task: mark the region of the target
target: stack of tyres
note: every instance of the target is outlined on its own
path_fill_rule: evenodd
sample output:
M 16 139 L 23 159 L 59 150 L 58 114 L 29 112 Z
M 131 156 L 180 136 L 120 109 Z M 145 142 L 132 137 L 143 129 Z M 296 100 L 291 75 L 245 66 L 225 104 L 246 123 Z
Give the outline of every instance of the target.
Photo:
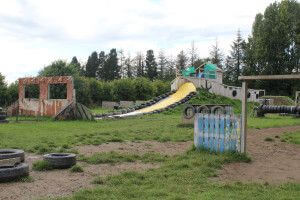
M 7 123 L 8 121 L 6 120 L 7 114 L 6 116 L 6 111 L 5 113 L 1 107 L 0 108 L 0 123 Z
M 290 114 L 294 115 L 299 116 L 300 112 L 300 106 L 276 106 L 266 105 L 262 105 L 256 108 L 255 108 L 257 112 L 257 116 L 259 117 L 263 117 L 265 114 L 269 113 L 286 114 Z
M 14 149 L 0 149 L 0 182 L 6 182 L 16 180 L 22 177 L 30 175 L 29 174 L 29 165 L 24 162 L 25 160 L 24 150 Z

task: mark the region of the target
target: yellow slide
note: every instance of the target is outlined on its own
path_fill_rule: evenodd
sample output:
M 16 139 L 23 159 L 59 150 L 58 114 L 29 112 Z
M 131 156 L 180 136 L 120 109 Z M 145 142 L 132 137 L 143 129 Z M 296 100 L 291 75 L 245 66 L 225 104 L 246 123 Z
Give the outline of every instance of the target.
M 124 114 L 116 115 L 118 117 L 122 117 L 138 115 L 151 112 L 153 111 L 162 109 L 167 107 L 183 99 L 192 92 L 196 92 L 196 88 L 193 83 L 187 82 L 188 83 L 184 83 L 175 93 L 148 107 L 143 108 L 139 110 L 134 111 L 129 113 Z

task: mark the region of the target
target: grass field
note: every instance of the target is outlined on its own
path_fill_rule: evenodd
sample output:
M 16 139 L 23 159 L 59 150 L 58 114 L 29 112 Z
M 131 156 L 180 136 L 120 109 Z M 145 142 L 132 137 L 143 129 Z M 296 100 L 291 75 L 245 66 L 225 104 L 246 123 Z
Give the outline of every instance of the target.
M 300 146 L 300 131 L 296 132 L 288 133 L 286 133 L 282 136 L 281 137 L 282 140 L 287 142 L 295 144 L 299 144 Z
M 157 114 L 146 116 L 117 120 L 101 120 L 96 122 L 74 121 L 52 121 L 48 120 L 37 122 L 27 122 L 3 124 L 0 127 L 0 148 L 19 148 L 24 149 L 29 152 L 41 153 L 57 151 L 69 151 L 71 147 L 75 145 L 90 144 L 98 145 L 107 142 L 137 141 L 146 140 L 153 140 L 161 142 L 172 141 L 186 141 L 193 140 L 193 126 L 181 126 L 181 115 L 176 114 Z M 300 120 L 289 117 L 274 116 L 270 115 L 265 118 L 249 118 L 248 123 L 250 128 L 263 128 L 296 125 L 300 125 Z
M 126 172 L 116 176 L 111 176 L 106 178 L 96 177 L 93 182 L 99 184 L 95 189 L 83 190 L 76 193 L 71 197 L 63 198 L 64 200 L 69 199 L 79 200 L 92 199 L 196 199 L 283 199 L 297 199 L 300 194 L 300 184 L 294 184 L 272 185 L 266 184 L 253 184 L 233 183 L 229 184 L 214 182 L 209 177 L 216 177 L 216 170 L 221 168 L 223 164 L 231 162 L 241 161 L 248 162 L 249 160 L 247 157 L 236 154 L 213 154 L 206 152 L 200 152 L 193 150 L 189 150 L 186 154 L 175 157 L 164 162 L 163 166 L 158 169 L 154 169 L 139 173 L 137 172 Z
M 234 154 L 218 154 L 195 150 L 191 147 L 189 151 L 182 155 L 172 156 L 165 156 L 153 153 L 143 155 L 129 154 L 123 154 L 115 152 L 100 153 L 89 156 L 81 156 L 80 160 L 90 164 L 97 164 L 108 163 L 113 164 L 123 162 L 153 162 L 160 163 L 162 167 L 142 172 L 126 172 L 119 175 L 104 177 L 97 177 L 90 181 L 98 185 L 93 189 L 84 189 L 75 193 L 71 196 L 62 199 L 161 199 L 286 199 L 297 199 L 300 195 L 300 184 L 285 184 L 281 185 L 236 183 L 226 184 L 211 180 L 211 176 L 215 178 L 217 170 L 221 168 L 223 164 L 231 162 L 249 162 L 250 160 L 246 155 Z M 99 145 L 106 142 L 143 141 L 155 140 L 161 142 L 193 141 L 193 126 L 181 126 L 181 113 L 183 106 L 180 106 L 173 110 L 158 114 L 148 115 L 132 118 L 113 120 L 101 120 L 96 122 L 80 121 L 55 121 L 45 118 L 38 122 L 34 121 L 4 124 L 0 124 L 0 148 L 20 148 L 26 151 L 40 154 L 48 152 L 64 152 L 73 151 L 73 146 L 86 144 Z M 249 117 L 248 124 L 250 128 L 262 128 L 300 125 L 300 119 L 275 115 L 268 115 L 264 118 L 255 118 Z M 224 103 L 233 105 L 236 113 L 240 112 L 240 102 L 222 97 L 205 93 L 192 100 L 192 103 Z M 286 141 L 298 144 L 300 143 L 300 132 L 295 133 L 288 133 L 283 136 Z M 101 113 L 109 110 L 94 108 L 92 112 Z M 253 108 L 254 104 L 249 104 L 249 109 Z

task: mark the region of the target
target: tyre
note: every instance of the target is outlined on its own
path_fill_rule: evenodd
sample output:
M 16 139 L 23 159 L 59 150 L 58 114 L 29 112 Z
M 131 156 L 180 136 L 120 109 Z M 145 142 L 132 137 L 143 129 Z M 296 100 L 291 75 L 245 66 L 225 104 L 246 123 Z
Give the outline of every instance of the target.
M 197 113 L 205 114 L 209 114 L 210 112 L 209 108 L 206 106 L 201 106 L 197 108 Z
M 225 114 L 225 111 L 223 107 L 219 106 L 215 106 L 211 108 L 211 113 L 214 114 Z
M 237 91 L 235 90 L 232 91 L 232 96 L 235 97 L 236 97 L 237 93 Z
M 194 107 L 191 105 L 187 105 L 189 106 L 186 106 L 183 112 L 184 118 L 186 119 L 190 119 L 194 117 L 196 112 Z
M 5 120 L 6 119 L 6 115 L 0 114 L 0 120 Z
M 63 153 L 52 153 L 48 154 L 45 154 L 43 157 L 44 160 L 50 163 L 50 164 L 53 168 L 62 169 L 69 168 L 74 165 L 76 164 L 76 156 L 75 154 Z
M 11 181 L 21 177 L 28 176 L 29 174 L 29 165 L 25 163 L 21 163 L 13 167 L 0 167 L 0 182 L 2 182 Z
M 16 158 L 20 158 L 20 161 L 23 162 L 24 162 L 25 158 L 24 152 L 23 150 L 15 149 L 0 149 L 0 160 L 5 159 Z

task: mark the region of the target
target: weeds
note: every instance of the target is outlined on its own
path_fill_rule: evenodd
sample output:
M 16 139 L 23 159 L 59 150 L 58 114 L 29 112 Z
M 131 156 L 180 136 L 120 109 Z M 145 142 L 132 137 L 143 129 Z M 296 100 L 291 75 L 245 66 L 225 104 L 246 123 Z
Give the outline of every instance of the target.
M 77 165 L 75 165 L 70 168 L 70 172 L 75 173 L 80 173 L 84 171 L 82 167 L 76 164 Z
M 52 170 L 53 168 L 50 163 L 44 160 L 39 160 L 35 162 L 34 161 L 32 168 L 33 170 L 38 171 L 43 171 Z

